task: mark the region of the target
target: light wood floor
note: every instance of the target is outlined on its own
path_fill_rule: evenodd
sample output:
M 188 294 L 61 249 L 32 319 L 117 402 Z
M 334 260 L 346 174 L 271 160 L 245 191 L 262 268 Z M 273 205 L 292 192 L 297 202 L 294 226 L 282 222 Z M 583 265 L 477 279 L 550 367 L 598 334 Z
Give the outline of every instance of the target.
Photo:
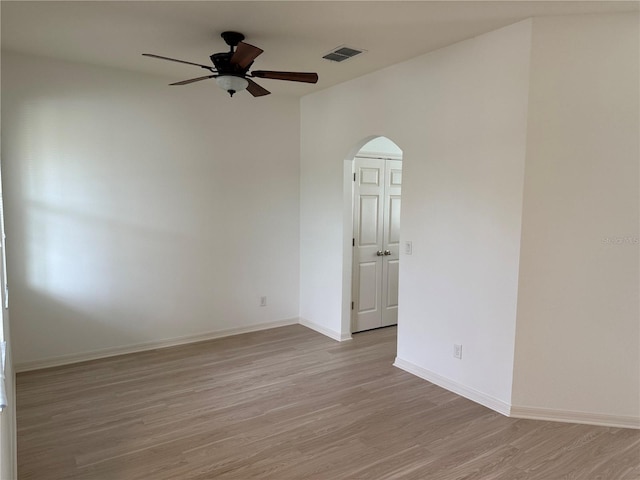
M 20 374 L 17 378 L 18 459 L 20 480 L 77 479 L 149 480 L 216 479 L 350 479 L 519 480 L 526 479 L 635 480 L 640 478 L 640 431 L 515 419 L 505 417 L 391 366 L 395 355 L 395 327 L 355 335 L 353 341 L 339 344 L 298 325 L 217 340 Z

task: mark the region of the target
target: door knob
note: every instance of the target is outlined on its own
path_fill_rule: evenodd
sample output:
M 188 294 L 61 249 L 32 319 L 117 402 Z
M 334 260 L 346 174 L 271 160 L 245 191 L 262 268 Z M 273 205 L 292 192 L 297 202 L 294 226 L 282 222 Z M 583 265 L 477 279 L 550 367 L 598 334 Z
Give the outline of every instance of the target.
M 380 250 L 376 252 L 377 257 L 378 256 L 382 256 L 384 255 L 383 251 Z
M 382 253 L 386 256 L 391 255 L 391 251 L 390 250 L 386 250 Z

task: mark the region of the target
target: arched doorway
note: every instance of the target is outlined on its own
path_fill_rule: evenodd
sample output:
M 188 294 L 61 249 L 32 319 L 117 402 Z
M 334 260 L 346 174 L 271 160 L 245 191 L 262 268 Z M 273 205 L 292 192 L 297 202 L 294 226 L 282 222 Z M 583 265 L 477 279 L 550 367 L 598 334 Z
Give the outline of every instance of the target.
M 343 299 L 347 300 L 347 308 L 343 309 L 342 335 L 397 324 L 399 259 L 400 203 L 402 176 L 402 150 L 387 137 L 380 136 L 367 139 L 351 154 L 351 159 L 345 161 L 345 173 L 350 173 L 345 180 L 345 230 L 349 235 L 349 255 L 345 250 Z

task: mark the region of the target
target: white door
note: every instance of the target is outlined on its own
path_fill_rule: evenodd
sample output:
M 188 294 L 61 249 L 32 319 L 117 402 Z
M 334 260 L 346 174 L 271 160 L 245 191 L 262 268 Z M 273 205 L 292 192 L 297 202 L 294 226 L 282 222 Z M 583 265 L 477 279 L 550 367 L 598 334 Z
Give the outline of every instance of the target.
M 402 162 L 397 160 L 372 159 L 356 157 L 355 164 L 353 266 L 353 288 L 352 331 L 355 332 L 397 324 L 398 295 L 400 211 L 402 172 Z

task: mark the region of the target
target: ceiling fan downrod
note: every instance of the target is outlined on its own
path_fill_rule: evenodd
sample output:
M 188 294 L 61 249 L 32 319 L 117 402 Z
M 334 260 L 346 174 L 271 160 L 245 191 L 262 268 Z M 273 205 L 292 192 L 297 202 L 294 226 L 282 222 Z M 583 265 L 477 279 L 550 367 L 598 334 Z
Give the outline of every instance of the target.
M 230 52 L 233 53 L 238 44 L 245 39 L 245 36 L 241 33 L 233 31 L 226 31 L 221 33 L 221 37 L 223 38 L 225 42 L 230 48 Z

